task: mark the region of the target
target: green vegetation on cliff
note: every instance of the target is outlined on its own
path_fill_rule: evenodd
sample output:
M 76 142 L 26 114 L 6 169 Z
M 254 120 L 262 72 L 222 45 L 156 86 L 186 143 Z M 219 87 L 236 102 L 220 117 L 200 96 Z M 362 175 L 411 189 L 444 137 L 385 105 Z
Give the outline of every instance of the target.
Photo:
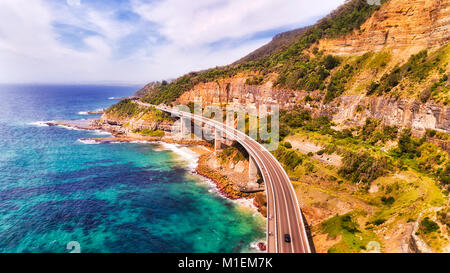
M 125 99 L 127 100 L 123 100 L 116 104 L 108 108 L 105 113 L 110 115 L 114 115 L 120 118 L 128 117 L 132 117 L 136 116 L 141 113 L 141 110 L 139 106 L 131 100 L 129 99 Z
M 406 63 L 400 66 L 396 66 L 381 77 L 379 81 L 373 82 L 367 87 L 367 94 L 370 95 L 374 94 L 381 95 L 391 92 L 394 88 L 398 87 L 399 91 L 406 89 L 406 86 L 414 86 L 421 83 L 428 78 L 433 71 L 437 72 L 440 76 L 439 80 L 436 81 L 419 93 L 419 98 L 423 103 L 427 102 L 430 98 L 438 99 L 443 96 L 446 97 L 446 93 L 448 93 L 448 75 L 444 73 L 448 60 L 449 46 L 444 46 L 431 54 L 426 50 L 420 51 L 418 54 L 412 55 Z
M 358 224 L 355 219 L 355 215 L 351 213 L 347 214 L 333 217 L 321 224 L 320 228 L 324 233 L 328 234 L 328 236 L 336 238 L 338 236 L 342 237 L 340 241 L 328 250 L 329 253 L 355 253 L 365 250 L 368 243 L 376 238 L 373 232 L 363 231 Z
M 141 119 L 145 121 L 154 122 L 171 121 L 172 119 L 168 114 L 157 109 L 153 107 L 144 107 L 140 106 L 130 99 L 125 99 L 127 100 L 123 100 L 107 109 L 105 113 L 112 116 L 119 118 L 126 118 L 130 119 L 134 118 L 137 119 Z
M 136 129 L 132 132 L 135 133 L 147 136 L 156 137 L 162 137 L 166 134 L 164 132 L 160 130 L 156 130 L 144 129 L 142 130 Z

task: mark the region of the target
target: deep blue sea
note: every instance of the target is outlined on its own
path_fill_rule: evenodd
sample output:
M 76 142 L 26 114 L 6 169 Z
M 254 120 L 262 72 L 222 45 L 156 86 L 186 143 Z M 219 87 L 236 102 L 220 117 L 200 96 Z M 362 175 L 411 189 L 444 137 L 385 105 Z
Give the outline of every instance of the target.
M 19 85 L 0 85 L 0 252 L 47 252 L 68 253 L 67 244 L 73 241 L 78 242 L 82 252 L 110 253 L 171 252 L 252 252 L 251 243 L 265 238 L 265 221 L 254 210 L 223 198 L 214 192 L 214 187 L 206 180 L 191 173 L 196 158 L 187 148 L 176 145 L 134 143 L 87 145 L 77 140 L 82 138 L 99 137 L 101 133 L 57 127 L 42 126 L 41 121 L 62 120 L 76 120 L 86 118 L 81 112 L 105 108 L 117 102 L 107 98 L 132 95 L 138 87 L 93 86 Z

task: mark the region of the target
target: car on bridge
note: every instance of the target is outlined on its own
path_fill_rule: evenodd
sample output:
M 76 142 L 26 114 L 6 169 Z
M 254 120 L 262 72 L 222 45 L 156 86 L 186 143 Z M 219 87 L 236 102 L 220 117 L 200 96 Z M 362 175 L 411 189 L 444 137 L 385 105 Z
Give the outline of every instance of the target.
M 286 243 L 290 243 L 291 241 L 291 236 L 289 234 L 285 234 L 284 237 Z

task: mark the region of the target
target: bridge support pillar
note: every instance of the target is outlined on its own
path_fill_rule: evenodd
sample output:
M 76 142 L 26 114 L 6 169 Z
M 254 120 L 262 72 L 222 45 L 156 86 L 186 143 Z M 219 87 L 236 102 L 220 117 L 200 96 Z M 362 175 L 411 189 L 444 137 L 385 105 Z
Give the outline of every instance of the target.
M 256 183 L 258 179 L 258 168 L 256 163 L 254 159 L 250 154 L 249 157 L 249 182 L 252 183 Z
M 215 133 L 215 139 L 214 143 L 215 151 L 216 153 L 221 151 L 222 149 L 222 134 L 219 130 L 215 129 L 214 135 Z
M 187 133 L 188 129 L 187 131 L 188 127 L 187 129 L 186 119 L 182 118 L 180 120 L 180 137 L 183 138 L 185 137 L 188 132 Z

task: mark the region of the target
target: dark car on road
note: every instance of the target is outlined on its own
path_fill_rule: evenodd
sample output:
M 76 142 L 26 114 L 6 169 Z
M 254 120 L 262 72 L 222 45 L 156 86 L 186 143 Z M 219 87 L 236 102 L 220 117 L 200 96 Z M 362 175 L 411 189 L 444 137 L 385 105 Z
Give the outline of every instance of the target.
M 289 234 L 285 234 L 284 236 L 285 242 L 290 243 L 291 242 L 291 238 Z

